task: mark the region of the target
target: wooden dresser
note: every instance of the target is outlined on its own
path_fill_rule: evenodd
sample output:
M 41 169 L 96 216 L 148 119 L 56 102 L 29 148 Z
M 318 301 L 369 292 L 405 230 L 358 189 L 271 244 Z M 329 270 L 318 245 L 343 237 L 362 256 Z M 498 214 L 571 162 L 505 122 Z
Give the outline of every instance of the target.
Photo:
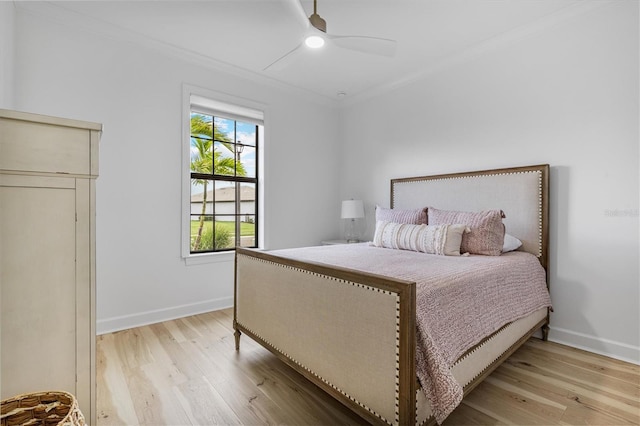
M 96 425 L 95 349 L 95 180 L 98 174 L 98 144 L 102 126 L 98 124 L 5 110 L 0 110 L 0 379 L 0 397 L 4 399 L 19 394 L 45 390 L 64 390 L 74 394 L 87 421 Z

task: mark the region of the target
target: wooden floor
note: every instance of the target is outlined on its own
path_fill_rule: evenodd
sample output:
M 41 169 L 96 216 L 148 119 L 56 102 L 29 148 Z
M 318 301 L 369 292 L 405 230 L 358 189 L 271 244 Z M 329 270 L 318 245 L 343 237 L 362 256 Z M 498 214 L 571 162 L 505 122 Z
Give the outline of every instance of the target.
M 241 340 L 241 351 L 234 350 L 231 309 L 99 336 L 97 348 L 98 358 L 98 425 L 310 425 L 363 424 L 362 420 L 286 366 L 273 355 L 244 335 Z M 445 425 L 640 425 L 640 367 L 549 342 L 531 339 L 470 394 L 446 421 Z

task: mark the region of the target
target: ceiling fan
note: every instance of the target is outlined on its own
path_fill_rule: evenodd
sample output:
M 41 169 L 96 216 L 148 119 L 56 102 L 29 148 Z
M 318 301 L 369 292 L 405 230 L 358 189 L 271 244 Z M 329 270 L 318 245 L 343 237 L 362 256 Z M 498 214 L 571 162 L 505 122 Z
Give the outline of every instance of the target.
M 317 12 L 317 0 L 314 0 L 314 8 L 313 13 L 308 18 L 299 0 L 287 0 L 295 9 L 300 19 L 304 24 L 306 30 L 304 40 L 294 48 L 265 67 L 263 71 L 272 70 L 277 70 L 285 68 L 300 51 L 305 47 L 313 49 L 322 47 L 327 42 L 331 43 L 338 47 L 373 55 L 391 57 L 395 55 L 396 47 L 396 41 L 394 40 L 376 37 L 356 35 L 333 35 L 326 32 L 327 27 L 326 22 Z

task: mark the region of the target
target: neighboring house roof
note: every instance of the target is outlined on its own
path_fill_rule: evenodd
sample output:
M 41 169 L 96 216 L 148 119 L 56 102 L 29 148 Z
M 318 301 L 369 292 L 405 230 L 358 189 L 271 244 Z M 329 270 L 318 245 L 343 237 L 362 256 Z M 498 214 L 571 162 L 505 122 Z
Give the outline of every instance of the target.
M 215 202 L 235 202 L 235 187 L 226 187 L 215 190 Z M 240 189 L 241 193 L 241 201 L 255 201 L 255 187 L 251 186 L 241 185 Z M 191 199 L 191 203 L 201 203 L 203 200 L 203 193 L 201 193 L 192 195 Z M 207 202 L 213 202 L 214 198 L 213 190 L 207 191 Z

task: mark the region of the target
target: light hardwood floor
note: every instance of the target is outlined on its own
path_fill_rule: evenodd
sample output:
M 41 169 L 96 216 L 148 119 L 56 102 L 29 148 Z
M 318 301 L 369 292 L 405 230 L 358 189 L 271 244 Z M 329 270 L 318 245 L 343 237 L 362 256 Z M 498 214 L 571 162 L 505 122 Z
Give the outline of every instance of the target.
M 235 352 L 232 325 L 232 310 L 228 309 L 99 336 L 97 345 L 98 425 L 104 425 L 306 425 L 365 424 L 362 420 L 285 365 L 273 355 L 246 336 L 242 336 L 240 352 Z M 557 344 L 531 339 L 470 394 L 446 421 L 444 425 L 586 425 L 640 425 L 640 367 Z

